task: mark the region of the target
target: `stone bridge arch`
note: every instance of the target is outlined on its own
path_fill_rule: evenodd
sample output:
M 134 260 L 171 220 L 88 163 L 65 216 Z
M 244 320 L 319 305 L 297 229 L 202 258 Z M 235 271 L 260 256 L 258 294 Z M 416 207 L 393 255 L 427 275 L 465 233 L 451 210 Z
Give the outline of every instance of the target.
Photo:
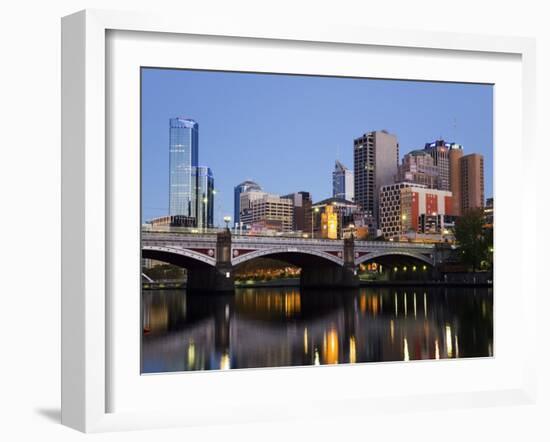
M 379 258 L 389 258 L 393 256 L 400 257 L 405 257 L 415 259 L 429 265 L 429 266 L 433 267 L 434 265 L 433 259 L 423 254 L 419 253 L 401 250 L 385 250 L 381 251 L 369 253 L 360 257 L 355 260 L 355 264 L 358 265 L 366 262 L 375 260 Z
M 191 250 L 183 248 L 164 246 L 142 246 L 142 258 L 158 260 L 184 268 L 193 268 L 206 266 L 210 266 L 214 267 L 216 264 L 216 260 L 214 256 L 211 257 L 207 255 Z
M 318 250 L 298 247 L 275 247 L 271 248 L 259 249 L 254 251 L 245 253 L 232 259 L 232 265 L 236 267 L 244 263 L 254 259 L 263 257 L 277 259 L 287 262 L 297 266 L 302 267 L 305 262 L 309 261 L 309 264 L 313 265 L 317 263 L 343 266 L 344 262 L 343 257 L 322 251 Z

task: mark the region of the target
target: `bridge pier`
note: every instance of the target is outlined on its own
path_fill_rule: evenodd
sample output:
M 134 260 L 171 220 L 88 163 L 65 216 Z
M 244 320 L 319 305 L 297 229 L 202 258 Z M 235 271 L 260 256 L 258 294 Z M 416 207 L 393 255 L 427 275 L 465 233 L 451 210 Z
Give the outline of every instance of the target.
M 227 229 L 217 234 L 216 245 L 216 263 L 215 267 L 202 267 L 194 269 L 189 272 L 187 288 L 191 292 L 205 292 L 207 293 L 230 292 L 234 291 L 234 274 L 231 262 L 231 232 Z
M 306 288 L 350 288 L 359 287 L 359 278 L 357 274 L 357 269 L 355 265 L 354 240 L 353 236 L 344 240 L 344 249 L 343 254 L 344 262 L 344 266 L 336 266 L 328 265 L 302 268 L 300 283 L 301 287 Z

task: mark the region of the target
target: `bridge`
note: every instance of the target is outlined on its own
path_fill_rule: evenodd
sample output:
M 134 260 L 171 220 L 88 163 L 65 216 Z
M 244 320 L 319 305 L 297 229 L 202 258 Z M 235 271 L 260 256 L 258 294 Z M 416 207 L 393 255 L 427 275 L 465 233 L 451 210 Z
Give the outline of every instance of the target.
M 388 266 L 407 264 L 412 268 L 418 265 L 432 270 L 445 260 L 449 247 L 439 247 L 433 244 L 375 241 L 357 241 L 352 238 L 341 240 L 332 240 L 290 237 L 234 235 L 228 229 L 213 233 L 180 233 L 165 231 L 142 231 L 142 258 L 150 258 L 183 267 L 188 270 L 188 290 L 229 291 L 234 289 L 234 275 L 239 266 L 254 259 L 265 257 L 280 260 L 301 268 L 301 287 L 355 287 L 359 285 L 357 269 L 361 263 L 374 262 Z

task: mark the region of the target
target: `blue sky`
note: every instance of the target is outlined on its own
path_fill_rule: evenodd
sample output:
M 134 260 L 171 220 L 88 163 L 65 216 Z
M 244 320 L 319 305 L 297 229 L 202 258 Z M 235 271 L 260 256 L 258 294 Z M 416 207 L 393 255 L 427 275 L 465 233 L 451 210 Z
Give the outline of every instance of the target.
M 302 190 L 311 192 L 315 202 L 331 196 L 334 162 L 336 158 L 353 170 L 353 139 L 368 131 L 385 129 L 398 136 L 401 157 L 409 151 L 423 147 L 425 143 L 441 138 L 463 144 L 464 154 L 481 153 L 485 158 L 485 195 L 490 198 L 493 192 L 493 88 L 489 85 L 282 75 L 157 69 L 142 69 L 142 220 L 168 214 L 168 118 L 179 116 L 194 119 L 199 123 L 199 164 L 209 166 L 213 172 L 217 191 L 215 207 L 215 222 L 221 225 L 223 215 L 233 215 L 233 187 L 248 178 L 256 181 L 268 192 L 284 194 Z

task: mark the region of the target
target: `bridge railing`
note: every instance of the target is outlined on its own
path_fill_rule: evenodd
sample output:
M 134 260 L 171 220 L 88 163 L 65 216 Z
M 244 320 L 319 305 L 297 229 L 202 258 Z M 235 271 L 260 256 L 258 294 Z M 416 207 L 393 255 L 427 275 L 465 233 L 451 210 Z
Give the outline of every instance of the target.
M 242 244 L 251 243 L 261 244 L 286 243 L 324 246 L 330 245 L 335 246 L 343 246 L 343 240 L 338 240 L 313 238 L 305 238 L 297 236 L 280 236 L 258 235 L 238 235 L 232 234 L 233 242 Z M 160 241 L 182 241 L 180 240 L 203 242 L 209 242 L 216 241 L 211 232 L 193 233 L 187 230 L 155 230 L 142 231 L 142 238 L 150 243 Z M 355 249 L 365 248 L 388 249 L 413 249 L 432 250 L 435 248 L 434 244 L 428 244 L 404 242 L 374 241 L 359 241 L 355 240 Z

